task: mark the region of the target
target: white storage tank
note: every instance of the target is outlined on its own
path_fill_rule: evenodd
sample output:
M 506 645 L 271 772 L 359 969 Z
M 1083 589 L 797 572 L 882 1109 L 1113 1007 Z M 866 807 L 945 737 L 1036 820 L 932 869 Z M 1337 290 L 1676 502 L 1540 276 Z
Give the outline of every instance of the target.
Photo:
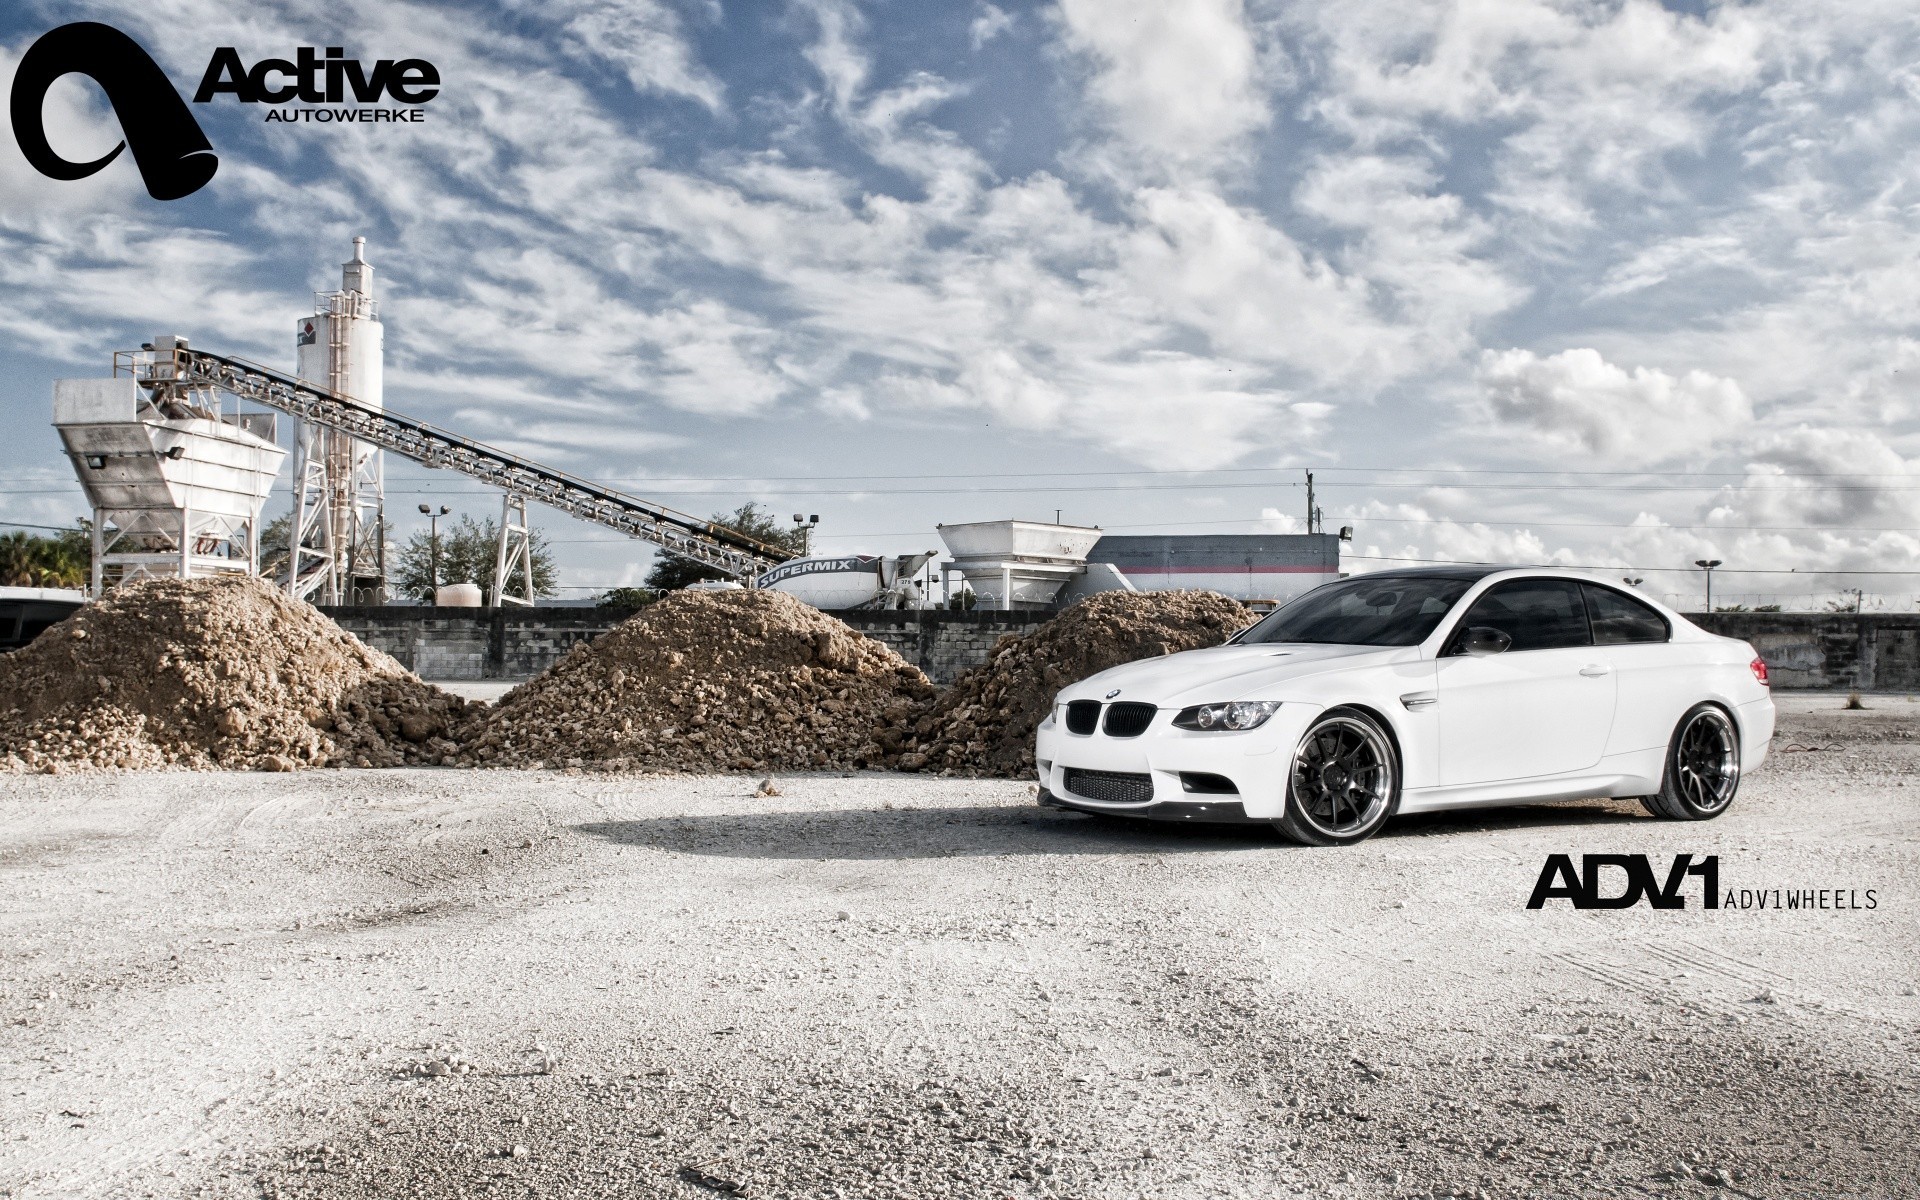
M 782 591 L 816 608 L 829 611 L 868 608 L 918 607 L 921 598 L 916 576 L 932 556 L 931 552 L 896 556 L 854 555 L 809 557 L 790 560 L 759 575 L 755 586 Z
M 435 604 L 444 607 L 478 608 L 482 606 L 483 592 L 480 586 L 470 581 L 440 586 L 435 593 Z

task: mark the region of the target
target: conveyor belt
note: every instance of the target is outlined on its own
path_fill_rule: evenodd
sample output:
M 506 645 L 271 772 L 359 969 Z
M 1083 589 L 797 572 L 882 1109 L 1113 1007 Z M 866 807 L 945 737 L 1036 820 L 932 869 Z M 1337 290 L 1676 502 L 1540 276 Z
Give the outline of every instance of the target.
M 183 348 L 134 356 L 136 377 L 143 386 L 173 384 L 185 389 L 214 388 L 328 428 L 434 468 L 457 471 L 484 484 L 641 539 L 736 578 L 749 579 L 796 554 L 711 522 L 635 498 L 385 409 L 373 409 L 302 380 L 240 358 Z

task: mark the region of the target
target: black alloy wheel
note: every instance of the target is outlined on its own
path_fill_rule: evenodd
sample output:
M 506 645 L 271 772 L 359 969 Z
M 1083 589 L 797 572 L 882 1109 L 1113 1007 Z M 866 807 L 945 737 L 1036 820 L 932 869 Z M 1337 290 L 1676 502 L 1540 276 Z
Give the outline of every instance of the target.
M 1718 816 L 1730 806 L 1738 787 L 1741 773 L 1739 737 L 1727 711 L 1714 704 L 1702 703 L 1689 710 L 1680 720 L 1669 747 L 1660 793 L 1643 798 L 1643 805 L 1656 816 L 1679 820 L 1704 820 Z
M 1322 715 L 1304 735 L 1294 753 L 1289 778 L 1285 813 L 1275 825 L 1286 837 L 1308 846 L 1330 846 L 1354 844 L 1374 834 L 1399 806 L 1399 780 L 1397 758 L 1390 738 L 1372 717 L 1353 709 L 1332 709 Z

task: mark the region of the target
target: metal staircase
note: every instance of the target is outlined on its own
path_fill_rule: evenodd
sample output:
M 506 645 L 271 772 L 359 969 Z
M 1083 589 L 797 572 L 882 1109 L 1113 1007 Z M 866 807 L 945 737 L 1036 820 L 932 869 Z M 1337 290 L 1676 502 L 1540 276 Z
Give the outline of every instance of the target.
M 115 375 L 131 374 L 141 387 L 187 392 L 209 389 L 223 391 L 394 452 L 425 466 L 456 471 L 516 498 L 533 501 L 646 541 L 735 578 L 749 580 L 796 554 L 697 517 L 656 505 L 385 409 L 367 408 L 346 397 L 251 361 L 183 347 L 115 353 Z

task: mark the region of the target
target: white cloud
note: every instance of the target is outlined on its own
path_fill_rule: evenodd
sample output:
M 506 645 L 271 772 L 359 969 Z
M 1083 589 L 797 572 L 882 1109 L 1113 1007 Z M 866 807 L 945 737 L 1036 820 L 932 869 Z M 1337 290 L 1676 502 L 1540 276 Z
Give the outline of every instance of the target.
M 980 14 L 969 26 L 970 47 L 977 51 L 996 38 L 1010 31 L 1015 26 L 1015 17 L 993 4 L 985 3 L 980 6 Z
M 1661 370 L 1639 366 L 1630 371 L 1608 362 L 1594 349 L 1576 348 L 1543 358 L 1525 349 L 1483 352 L 1478 373 L 1494 416 L 1563 449 L 1584 451 L 1605 462 L 1663 462 L 1744 438 L 1753 415 L 1749 400 L 1735 381 L 1692 369 L 1677 377 Z
M 1312 5 L 1289 8 L 1290 29 L 1316 45 L 1324 61 L 1328 84 L 1312 103 L 1314 111 L 1366 151 L 1406 141 L 1434 144 L 1448 129 L 1499 128 L 1493 193 L 1511 214 L 1551 227 L 1591 224 L 1594 188 L 1636 194 L 1659 186 L 1663 153 L 1700 147 L 1712 126 L 1712 115 L 1696 102 L 1748 88 L 1759 76 L 1769 48 L 1766 21 L 1743 8 L 1717 7 L 1706 20 L 1668 11 L 1647 0 L 1604 6 L 1564 6 L 1537 0 L 1505 4 Z
M 108 12 L 179 74 L 195 72 L 210 44 L 236 44 L 251 58 L 327 38 L 367 53 L 427 53 L 450 83 L 418 129 L 307 128 L 279 137 L 231 104 L 206 109 L 224 163 L 206 195 L 186 205 L 153 206 L 128 162 L 79 184 L 54 184 L 0 160 L 0 338 L 14 353 L 87 360 L 163 326 L 273 361 L 286 361 L 286 319 L 334 281 L 335 246 L 365 231 L 382 270 L 393 387 L 584 470 L 680 434 L 686 455 L 723 455 L 732 438 L 703 443 L 699 415 L 875 445 L 931 421 L 1003 431 L 1065 463 L 1089 451 L 1167 467 L 1324 455 L 1346 462 L 1511 467 L 1596 460 L 1751 472 L 1704 506 L 1690 493 L 1437 491 L 1376 510 L 1367 545 L 1400 556 L 1683 563 L 1705 554 L 1788 566 L 1908 560 L 1900 529 L 1920 527 L 1900 491 L 1838 492 L 1801 477 L 1815 464 L 1873 460 L 1898 473 L 1920 446 L 1920 150 L 1920 35 L 1900 4 L 1714 6 L 1694 17 L 1638 0 L 1589 7 L 1552 2 L 1329 5 L 1283 0 L 1069 1 L 1037 26 L 1022 8 L 976 4 L 956 16 L 969 38 L 898 39 L 914 8 L 810 0 L 769 20 L 670 0 L 454 7 L 348 0 L 332 7 L 167 0 Z M 70 78 L 49 98 L 49 123 L 76 154 L 116 135 L 92 85 Z M 1001 141 L 995 71 L 1029 53 L 1051 107 Z M 706 32 L 750 19 L 779 73 L 701 60 Z
M 1357 533 L 1351 550 L 1357 570 L 1387 569 L 1429 561 L 1575 565 L 1584 562 L 1563 542 L 1557 544 L 1531 529 L 1487 522 L 1458 520 L 1415 503 L 1390 503 L 1370 500 L 1348 515 L 1328 514 L 1328 524 L 1354 524 Z
M 618 0 L 557 6 L 550 0 L 543 0 L 537 8 L 541 17 L 564 20 L 564 42 L 569 52 L 583 58 L 608 62 L 622 71 L 635 89 L 688 97 L 715 111 L 723 109 L 724 87 L 697 59 L 687 41 L 678 13 L 662 0 Z
M 1172 165 L 1212 163 L 1272 118 L 1268 103 L 1259 86 L 1257 52 L 1240 0 L 1063 0 L 1058 11 L 1067 46 L 1093 63 L 1088 90 L 1128 146 L 1155 161 Z

